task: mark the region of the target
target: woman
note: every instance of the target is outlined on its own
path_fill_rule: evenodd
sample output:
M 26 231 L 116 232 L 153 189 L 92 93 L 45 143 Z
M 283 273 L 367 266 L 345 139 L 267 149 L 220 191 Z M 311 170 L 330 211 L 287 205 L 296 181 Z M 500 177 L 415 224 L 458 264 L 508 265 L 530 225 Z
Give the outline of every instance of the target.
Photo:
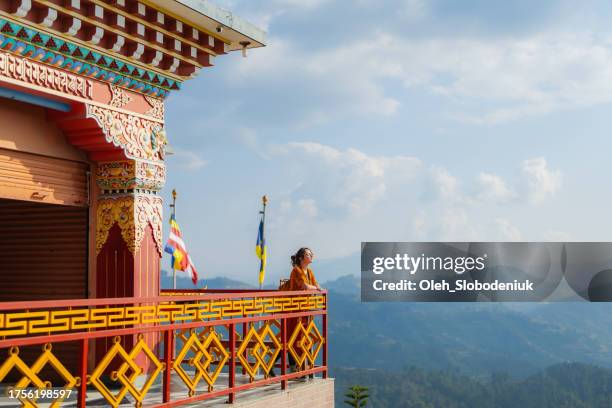
M 291 261 L 293 268 L 291 273 L 287 290 L 293 291 L 310 290 L 321 290 L 321 288 L 316 280 L 312 271 L 309 266 L 312 262 L 314 255 L 311 249 L 304 247 L 298 250 L 295 255 L 291 256 Z M 299 320 L 306 328 L 309 323 L 309 318 L 303 318 L 287 318 L 287 341 L 289 340 L 297 327 Z M 290 352 L 288 358 L 291 371 L 296 371 L 296 363 Z M 296 341 L 295 345 L 299 344 Z
M 319 290 L 321 289 L 313 274 L 312 270 L 308 267 L 312 262 L 314 256 L 311 249 L 303 247 L 298 250 L 295 255 L 290 256 L 293 269 L 290 276 L 289 286 L 288 290 Z

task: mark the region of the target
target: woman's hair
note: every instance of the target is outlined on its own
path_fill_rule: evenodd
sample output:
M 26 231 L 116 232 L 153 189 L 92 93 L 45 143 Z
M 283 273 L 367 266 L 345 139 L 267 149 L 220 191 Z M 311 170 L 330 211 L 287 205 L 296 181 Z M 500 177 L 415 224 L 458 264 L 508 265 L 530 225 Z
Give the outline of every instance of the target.
M 291 260 L 292 266 L 301 266 L 302 261 L 305 257 L 306 251 L 310 251 L 312 253 L 311 249 L 306 247 L 302 247 L 295 254 L 291 256 Z

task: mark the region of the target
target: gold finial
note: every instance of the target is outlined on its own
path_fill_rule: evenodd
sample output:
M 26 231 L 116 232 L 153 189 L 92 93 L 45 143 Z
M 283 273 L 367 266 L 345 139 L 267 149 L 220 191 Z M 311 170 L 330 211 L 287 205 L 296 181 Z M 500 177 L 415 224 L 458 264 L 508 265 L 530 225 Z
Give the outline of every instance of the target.
M 174 200 L 176 199 L 177 195 L 176 191 L 174 188 L 172 191 L 172 196 Z
M 265 195 L 262 197 L 262 201 L 264 206 L 268 204 L 269 200 L 270 199 L 266 196 L 268 195 Z

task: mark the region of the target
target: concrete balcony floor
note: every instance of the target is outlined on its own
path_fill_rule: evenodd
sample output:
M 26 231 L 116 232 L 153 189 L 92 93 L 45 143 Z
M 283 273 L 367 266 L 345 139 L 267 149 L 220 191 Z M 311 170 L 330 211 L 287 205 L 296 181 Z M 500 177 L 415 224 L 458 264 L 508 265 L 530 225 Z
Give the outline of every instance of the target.
M 309 377 L 289 380 L 287 389 L 282 391 L 280 382 L 261 386 L 236 393 L 234 405 L 227 405 L 228 396 L 226 395 L 180 406 L 191 408 L 197 407 L 218 408 L 231 406 L 248 408 L 299 407 L 317 408 L 322 407 L 328 408 L 334 406 L 334 379 L 323 379 L 319 376 L 311 379 Z M 188 389 L 177 375 L 173 372 L 171 391 L 171 401 L 188 398 Z M 147 394 L 143 403 L 143 407 L 153 406 L 162 402 L 162 395 L 161 378 L 159 378 Z M 111 406 L 97 390 L 88 390 L 87 407 L 106 407 Z M 216 381 L 215 391 L 227 389 L 228 380 L 227 373 L 222 373 Z M 10 400 L 2 395 L 0 399 L 0 407 L 17 407 L 22 405 L 18 400 Z M 128 393 L 119 407 L 135 407 L 135 401 L 132 395 Z M 248 384 L 248 376 L 236 374 L 236 385 Z M 76 408 L 76 401 L 72 397 L 70 401 L 65 402 L 60 406 L 65 407 Z M 198 388 L 197 396 L 206 391 L 206 383 L 202 380 Z M 38 403 L 39 407 L 44 408 L 49 407 L 51 403 Z M 255 378 L 255 381 L 263 379 L 263 375 Z M 112 392 L 117 394 L 118 389 Z

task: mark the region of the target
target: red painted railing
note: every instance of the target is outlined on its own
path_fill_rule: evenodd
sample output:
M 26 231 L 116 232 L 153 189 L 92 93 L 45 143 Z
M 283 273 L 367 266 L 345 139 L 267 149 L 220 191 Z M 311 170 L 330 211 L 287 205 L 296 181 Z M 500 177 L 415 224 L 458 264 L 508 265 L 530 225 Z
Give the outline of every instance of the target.
M 233 402 L 240 391 L 275 383 L 285 390 L 290 379 L 318 373 L 327 378 L 327 291 L 280 291 L 208 290 L 204 291 L 163 291 L 161 296 L 153 298 L 124 298 L 0 303 L 0 385 L 6 388 L 44 390 L 53 387 L 76 391 L 79 406 L 86 406 L 87 402 L 104 398 L 111 407 L 127 402 L 126 396 L 137 406 L 173 407 L 222 396 Z M 289 370 L 289 359 L 295 361 L 295 369 Z

